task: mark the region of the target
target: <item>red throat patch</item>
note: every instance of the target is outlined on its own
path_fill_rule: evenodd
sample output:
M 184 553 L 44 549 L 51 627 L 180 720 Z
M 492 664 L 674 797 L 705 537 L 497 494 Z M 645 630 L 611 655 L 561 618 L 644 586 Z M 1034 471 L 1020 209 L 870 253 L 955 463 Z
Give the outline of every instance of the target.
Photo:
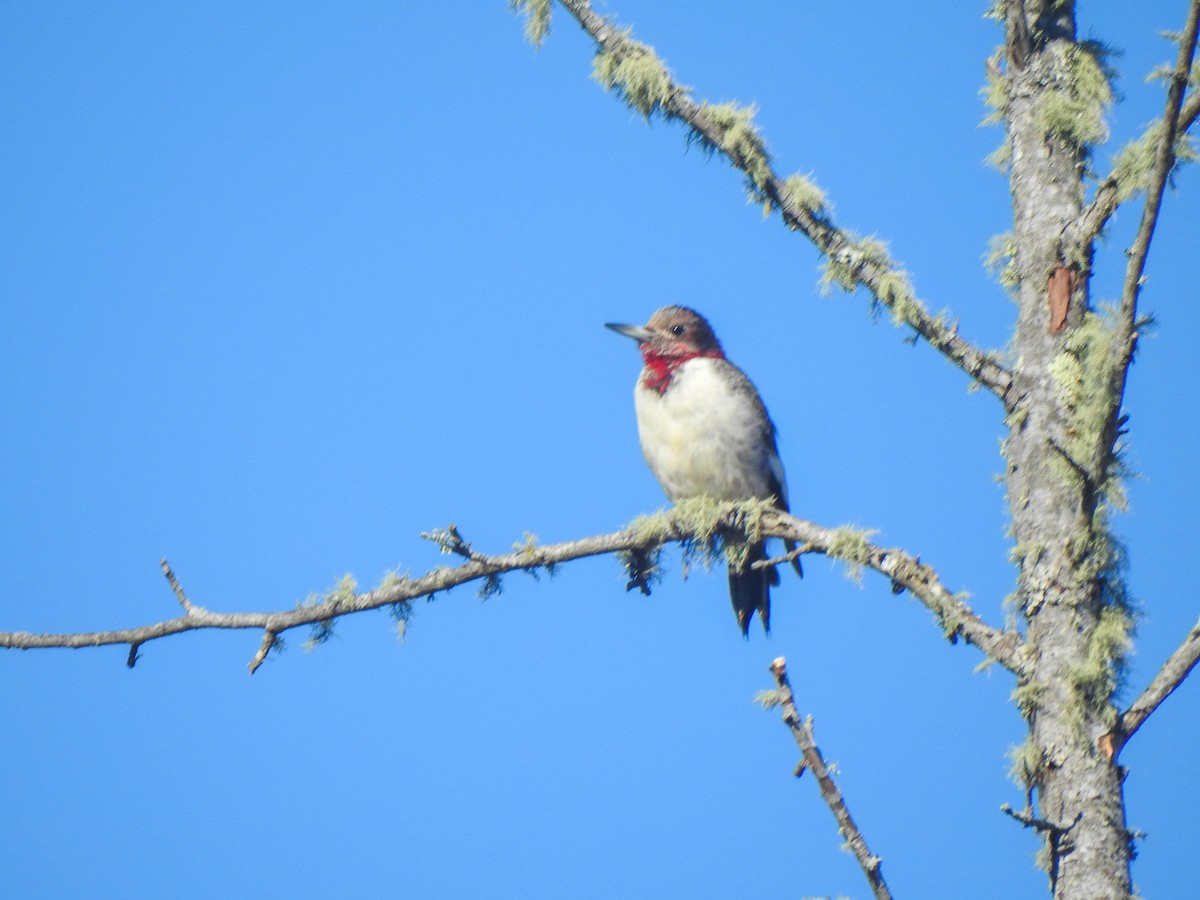
M 678 369 L 689 360 L 697 358 L 725 359 L 724 354 L 719 346 L 702 352 L 695 352 L 677 356 L 661 355 L 644 342 L 640 347 L 644 362 L 644 367 L 640 382 L 647 388 L 656 392 L 661 396 L 665 393 Z

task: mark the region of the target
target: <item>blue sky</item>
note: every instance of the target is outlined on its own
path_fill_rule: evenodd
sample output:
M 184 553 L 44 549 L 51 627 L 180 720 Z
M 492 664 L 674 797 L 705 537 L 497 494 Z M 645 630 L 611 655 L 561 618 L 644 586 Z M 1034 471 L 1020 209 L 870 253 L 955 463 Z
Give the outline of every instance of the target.
M 737 174 L 688 145 L 678 127 L 645 124 L 589 80 L 591 46 L 562 14 L 540 53 L 498 0 L 471 4 L 8 3 L 0 12 L 0 530 L 5 553 L 0 630 L 67 631 L 133 626 L 177 615 L 157 559 L 168 557 L 193 600 L 215 610 L 285 609 L 351 572 L 366 586 L 392 568 L 420 572 L 447 561 L 417 533 L 452 522 L 483 552 L 504 552 L 528 530 L 549 542 L 609 531 L 665 503 L 637 448 L 631 400 L 638 356 L 601 323 L 642 320 L 665 302 L 701 309 L 772 410 L 796 513 L 826 525 L 857 524 L 929 561 L 994 624 L 1010 589 L 997 406 L 933 353 L 869 317 L 863 297 L 818 296 L 816 253 L 744 200 Z M 667 578 L 650 598 L 628 593 L 611 558 L 569 564 L 550 582 L 510 575 L 503 596 L 482 603 L 466 588 L 421 605 L 402 645 L 382 612 L 340 622 L 334 640 L 306 655 L 299 633 L 251 679 L 258 633 L 195 633 L 148 645 L 133 672 L 121 648 L 3 654 L 7 814 L 0 822 L 0 861 L 12 896 L 723 896 L 866 895 L 866 888 L 811 780 L 791 778 L 797 752 L 777 716 L 751 704 L 780 654 L 857 818 L 898 896 L 999 898 L 1042 893 L 1033 839 L 996 810 L 1023 798 L 1006 777 L 1006 750 L 1023 736 L 1003 672 L 976 673 L 977 652 L 945 643 L 924 609 L 871 576 L 858 587 L 817 557 L 777 592 L 772 636 L 739 637 L 720 573 L 682 578 L 673 552 Z M 812 173 L 845 225 L 887 240 L 930 307 L 953 309 L 967 338 L 1002 348 L 1015 310 L 979 264 L 991 235 L 1007 230 L 1007 185 L 982 163 L 1001 133 L 980 126 L 983 61 L 1001 37 L 977 4 L 689 4 L 629 0 L 609 6 L 703 98 L 752 102 L 780 170 Z M 1126 698 L 1135 697 L 1198 617 L 1187 578 L 1200 499 L 1194 260 L 1200 226 L 1196 171 L 1184 171 L 1166 202 L 1143 296 L 1160 329 L 1142 348 L 1130 382 L 1132 511 L 1119 520 L 1144 616 Z M 1130 827 L 1146 830 L 1134 876 L 1145 896 L 1176 896 L 1191 881 L 1200 690 L 1187 683 L 1124 750 Z M 1174 52 L 1156 33 L 1181 26 L 1186 4 L 1175 0 L 1130 15 L 1124 3 L 1084 5 L 1081 30 L 1125 50 L 1113 134 L 1124 140 L 1157 114 L 1163 90 L 1141 76 Z M 1138 208 L 1120 212 L 1098 269 L 1096 296 L 1114 298 Z

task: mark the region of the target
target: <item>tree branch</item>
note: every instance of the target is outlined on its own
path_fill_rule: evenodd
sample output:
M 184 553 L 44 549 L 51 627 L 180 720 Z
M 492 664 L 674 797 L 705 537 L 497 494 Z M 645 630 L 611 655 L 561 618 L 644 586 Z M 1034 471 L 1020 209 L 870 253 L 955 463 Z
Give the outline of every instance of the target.
M 1098 186 L 1092 202 L 1084 212 L 1072 243 L 1082 247 L 1089 246 L 1101 232 L 1122 202 L 1138 192 L 1138 185 L 1127 183 L 1132 176 L 1118 164 Z M 1200 93 L 1193 91 L 1183 102 L 1178 115 L 1176 139 L 1188 132 L 1200 117 Z M 1164 128 L 1164 120 L 1160 119 L 1151 124 L 1140 138 L 1130 144 L 1127 149 L 1130 153 L 1138 146 L 1155 138 Z
M 785 658 L 777 657 L 770 668 L 777 686 L 775 691 L 761 694 L 759 700 L 766 706 L 778 705 L 782 708 L 783 720 L 789 727 L 803 756 L 794 774 L 799 778 L 806 769 L 812 771 L 817 780 L 821 796 L 837 820 L 839 832 L 861 867 L 877 900 L 889 900 L 892 896 L 881 871 L 881 859 L 871 852 L 861 832 L 853 820 L 843 798 L 815 741 L 810 715 L 802 721 L 794 702 L 794 697 L 787 675 Z
M 1014 68 L 1019 69 L 1025 66 L 1032 51 L 1032 42 L 1026 14 L 1024 0 L 1006 0 L 1005 23 L 1006 40 L 1005 45 L 1006 58 L 1009 65 Z
M 1162 118 L 1163 126 L 1139 231 L 1129 252 L 1120 310 L 1126 340 L 1130 345 L 1127 356 L 1132 356 L 1133 331 L 1138 298 L 1149 248 L 1156 225 L 1167 180 L 1175 162 L 1175 142 L 1179 130 L 1183 100 L 1195 53 L 1200 22 L 1200 0 L 1192 0 L 1185 29 L 1181 38 L 1177 64 L 1170 78 L 1165 112 Z
M 173 571 L 165 558 L 160 560 L 160 566 L 170 586 L 175 594 L 177 599 L 187 614 L 206 611 L 201 607 L 197 606 L 190 602 Z
M 948 639 L 954 643 L 960 638 L 979 649 L 992 659 L 1019 676 L 1025 671 L 1025 645 L 1018 632 L 996 629 L 986 623 L 967 605 L 962 597 L 951 592 L 942 584 L 935 570 L 915 557 L 897 548 L 883 548 L 867 540 L 867 533 L 845 528 L 831 529 L 772 510 L 763 513 L 762 525 L 764 534 L 791 539 L 811 547 L 811 551 L 843 560 L 853 570 L 860 567 L 868 568 L 890 579 L 894 594 L 907 590 L 932 613 Z
M 906 324 L 955 365 L 1008 404 L 1012 373 L 994 356 L 958 336 L 956 324 L 932 314 L 914 294 L 905 274 L 892 262 L 879 242 L 857 237 L 834 224 L 818 189 L 799 175 L 781 179 L 771 166 L 761 137 L 750 123 L 751 110 L 695 102 L 689 91 L 673 80 L 648 46 L 639 43 L 594 10 L 588 0 L 558 0 L 598 45 L 597 75 L 606 86 L 620 88 L 628 101 L 648 118 L 656 111 L 668 120 L 680 119 L 689 127 L 692 137 L 707 150 L 718 151 L 746 176 L 752 198 L 779 212 L 786 226 L 808 238 L 827 259 L 826 281 L 852 291 L 860 286 L 866 288 L 878 303 L 888 308 L 897 324 Z
M 1137 193 L 1136 186 L 1126 183 L 1130 176 L 1116 166 L 1099 185 L 1091 203 L 1084 212 L 1078 225 L 1077 234 L 1069 243 L 1082 247 L 1089 246 L 1099 235 L 1122 202 Z M 1177 131 L 1177 138 L 1190 130 L 1200 116 L 1200 93 L 1193 92 L 1184 102 L 1180 110 Z M 1163 122 L 1159 120 L 1150 125 L 1134 145 L 1151 139 L 1154 134 L 1162 129 Z
M 1200 660 L 1200 621 L 1192 629 L 1182 643 L 1168 659 L 1147 688 L 1120 717 L 1117 728 L 1101 739 L 1101 746 L 1110 758 L 1114 758 L 1128 741 L 1165 700 L 1180 686 Z
M 1175 145 L 1181 118 L 1183 99 L 1190 74 L 1200 28 L 1200 0 L 1192 0 L 1184 33 L 1180 41 L 1179 56 L 1171 77 L 1156 155 L 1139 229 L 1130 249 L 1113 341 L 1112 380 L 1114 387 L 1100 440 L 1093 454 L 1091 472 L 1102 476 L 1116 456 L 1120 416 L 1130 368 L 1139 336 L 1137 329 L 1138 302 L 1149 249 L 1158 219 L 1167 182 L 1176 160 Z
M 780 537 L 795 540 L 813 552 L 841 559 L 853 570 L 866 567 L 890 579 L 894 592 L 907 589 L 932 612 L 951 642 L 960 637 L 1020 677 L 1025 668 L 1024 645 L 1019 633 L 991 628 L 958 597 L 944 587 L 933 569 L 900 550 L 881 548 L 867 541 L 863 533 L 844 528 L 830 529 L 777 511 L 761 502 L 718 503 L 702 497 L 653 516 L 640 518 L 622 531 L 551 545 L 527 545 L 511 553 L 489 556 L 471 549 L 454 528 L 429 535 L 448 552 L 471 555 L 468 561 L 454 568 L 437 568 L 418 578 L 388 577 L 376 589 L 360 593 L 341 588 L 317 602 L 272 612 L 215 613 L 194 605 L 183 616 L 135 628 L 83 633 L 37 634 L 25 632 L 0 632 L 0 647 L 12 649 L 72 648 L 129 644 L 131 662 L 144 643 L 187 631 L 217 629 L 252 629 L 264 631 L 263 642 L 249 665 L 253 674 L 287 631 L 303 627 L 324 628 L 341 616 L 387 607 L 406 607 L 412 600 L 480 580 L 483 592 L 496 592 L 501 574 L 518 570 L 533 571 L 576 559 L 612 553 L 625 554 L 631 573 L 630 585 L 647 589 L 653 551 L 667 542 L 691 542 L 709 546 L 722 534 L 734 539 L 748 531 L 759 537 Z
M 1045 819 L 1037 817 L 1029 809 L 1019 812 L 1014 810 L 1006 803 L 1001 805 L 1000 810 L 1033 831 L 1046 834 L 1050 859 L 1049 875 L 1051 886 L 1051 895 L 1056 896 L 1060 867 L 1063 856 L 1070 852 L 1069 835 L 1082 819 L 1083 811 L 1079 812 L 1075 819 L 1068 825 L 1055 824 Z

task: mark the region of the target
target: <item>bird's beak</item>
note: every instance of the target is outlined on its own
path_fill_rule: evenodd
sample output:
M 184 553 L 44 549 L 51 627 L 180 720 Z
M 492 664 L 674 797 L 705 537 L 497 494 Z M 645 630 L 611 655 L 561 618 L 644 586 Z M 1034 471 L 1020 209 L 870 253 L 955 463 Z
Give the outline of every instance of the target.
M 653 334 L 649 329 L 644 326 L 612 323 L 606 323 L 605 327 L 609 328 L 617 333 L 641 342 L 652 340 Z

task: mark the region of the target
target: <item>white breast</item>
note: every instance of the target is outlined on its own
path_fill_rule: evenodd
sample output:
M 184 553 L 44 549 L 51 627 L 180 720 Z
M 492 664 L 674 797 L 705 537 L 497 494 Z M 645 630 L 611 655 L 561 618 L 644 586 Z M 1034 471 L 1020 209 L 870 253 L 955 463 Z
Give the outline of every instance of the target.
M 705 494 L 724 501 L 770 497 L 774 492 L 774 476 L 779 464 L 774 452 L 771 431 L 752 385 L 739 370 L 725 362 L 699 357 L 688 361 L 677 371 L 664 395 L 643 386 L 640 381 L 634 393 L 641 445 L 646 461 L 668 497 L 673 501 Z

